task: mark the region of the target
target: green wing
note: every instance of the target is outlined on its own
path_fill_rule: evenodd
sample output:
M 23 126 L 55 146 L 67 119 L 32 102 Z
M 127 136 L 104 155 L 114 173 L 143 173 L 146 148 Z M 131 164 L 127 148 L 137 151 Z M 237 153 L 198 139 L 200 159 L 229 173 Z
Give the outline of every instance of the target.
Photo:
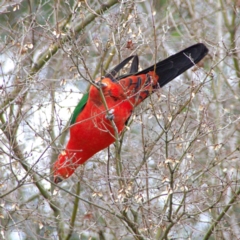
M 76 121 L 77 117 L 81 112 L 86 104 L 89 96 L 89 93 L 85 93 L 87 94 L 84 94 L 80 101 L 74 110 L 73 114 L 72 115 L 70 125 L 74 124 Z

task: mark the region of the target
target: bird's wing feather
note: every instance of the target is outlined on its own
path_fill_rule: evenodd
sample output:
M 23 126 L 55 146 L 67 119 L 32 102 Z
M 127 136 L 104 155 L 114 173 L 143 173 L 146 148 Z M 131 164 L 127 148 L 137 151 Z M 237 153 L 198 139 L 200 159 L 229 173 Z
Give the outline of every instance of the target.
M 89 93 L 85 93 L 74 110 L 73 114 L 72 115 L 70 125 L 74 124 L 76 121 L 77 117 L 82 111 L 86 104 L 88 99 Z

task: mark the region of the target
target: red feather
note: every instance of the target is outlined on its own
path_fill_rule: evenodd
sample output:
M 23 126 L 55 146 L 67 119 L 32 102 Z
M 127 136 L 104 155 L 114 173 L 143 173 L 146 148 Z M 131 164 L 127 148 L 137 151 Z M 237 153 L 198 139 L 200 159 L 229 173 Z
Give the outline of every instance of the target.
M 119 135 L 124 128 L 126 122 L 131 115 L 135 107 L 150 95 L 156 89 L 165 85 L 183 72 L 197 63 L 207 54 L 208 50 L 203 44 L 196 44 L 140 72 L 136 73 L 114 79 L 114 75 L 133 57 L 130 57 L 118 65 L 111 73 L 107 75 L 108 77 L 101 80 L 102 91 L 107 105 L 107 110 L 101 97 L 100 91 L 95 85 L 90 87 L 88 99 L 86 97 L 86 103 L 80 105 L 80 113 L 77 115 L 76 120 L 70 127 L 70 137 L 65 151 L 60 154 L 54 165 L 54 178 L 56 183 L 72 175 L 78 166 L 86 161 L 96 153 L 107 147 L 115 141 L 115 132 L 111 121 L 109 118 L 109 113 L 112 114 L 114 123 L 117 129 Z M 135 65 L 138 64 L 138 58 L 134 58 L 134 66 L 130 69 L 137 69 Z

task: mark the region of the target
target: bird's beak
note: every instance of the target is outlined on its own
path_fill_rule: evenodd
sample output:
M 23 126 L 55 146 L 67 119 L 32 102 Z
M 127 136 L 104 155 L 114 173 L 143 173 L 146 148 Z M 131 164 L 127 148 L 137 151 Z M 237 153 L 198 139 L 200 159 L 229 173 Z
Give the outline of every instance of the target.
M 61 177 L 57 176 L 55 177 L 54 178 L 54 183 L 58 184 L 59 183 L 63 181 L 63 179 Z
M 99 88 L 103 88 L 107 87 L 107 84 L 106 83 L 102 83 L 101 81 L 97 82 L 96 84 Z

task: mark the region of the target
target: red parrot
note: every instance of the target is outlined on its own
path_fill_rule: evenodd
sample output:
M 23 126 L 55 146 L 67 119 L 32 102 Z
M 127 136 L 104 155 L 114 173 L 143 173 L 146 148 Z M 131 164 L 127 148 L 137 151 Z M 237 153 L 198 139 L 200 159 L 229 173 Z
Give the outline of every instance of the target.
M 204 44 L 199 43 L 185 49 L 146 69 L 138 72 L 138 56 L 130 56 L 114 68 L 111 72 L 107 74 L 101 80 L 90 86 L 89 92 L 84 95 L 75 109 L 72 116 L 70 128 L 70 138 L 64 151 L 62 151 L 54 165 L 53 169 L 54 173 L 54 182 L 58 183 L 71 176 L 79 165 L 84 163 L 95 154 L 115 142 L 116 133 L 114 129 L 120 134 L 123 130 L 127 121 L 131 115 L 135 107 L 155 91 L 169 82 L 200 61 L 209 51 Z M 130 73 L 119 77 L 114 76 L 133 58 Z

